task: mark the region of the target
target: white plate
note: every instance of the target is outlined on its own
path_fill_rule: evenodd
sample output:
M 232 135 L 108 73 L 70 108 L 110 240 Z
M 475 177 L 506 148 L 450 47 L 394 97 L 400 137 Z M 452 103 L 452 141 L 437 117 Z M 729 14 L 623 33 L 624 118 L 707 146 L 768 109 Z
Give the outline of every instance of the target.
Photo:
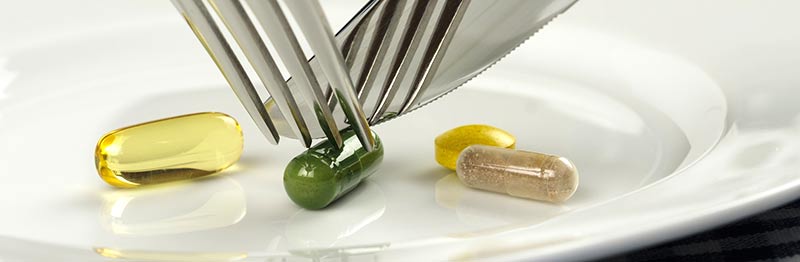
M 286 196 L 281 182 L 283 165 L 303 148 L 296 142 L 270 146 L 258 133 L 212 63 L 167 1 L 93 1 L 48 2 L 44 11 L 39 3 L 14 1 L 0 12 L 0 259 L 38 260 L 48 258 L 85 261 L 114 259 L 191 261 L 208 260 L 293 260 L 354 261 L 426 259 L 431 260 L 487 258 L 561 260 L 595 258 L 686 235 L 779 205 L 800 195 L 800 125 L 798 96 L 800 83 L 800 18 L 794 14 L 800 3 L 788 0 L 765 3 L 746 1 L 582 1 L 502 62 L 454 93 L 417 112 L 376 128 L 387 146 L 382 170 L 346 197 L 323 211 L 306 211 L 294 206 Z M 94 172 L 92 154 L 96 140 L 108 130 L 143 121 L 197 111 L 223 111 L 241 120 L 247 144 L 240 163 L 218 176 L 189 183 L 131 190 L 116 190 L 104 184 Z M 488 123 L 517 134 L 519 148 L 563 155 L 575 161 L 581 172 L 581 184 L 574 198 L 558 206 L 464 188 L 451 172 L 437 166 L 433 159 L 432 139 L 442 131 L 466 123 Z M 340 25 L 360 6 L 355 3 L 326 3 L 334 23 Z

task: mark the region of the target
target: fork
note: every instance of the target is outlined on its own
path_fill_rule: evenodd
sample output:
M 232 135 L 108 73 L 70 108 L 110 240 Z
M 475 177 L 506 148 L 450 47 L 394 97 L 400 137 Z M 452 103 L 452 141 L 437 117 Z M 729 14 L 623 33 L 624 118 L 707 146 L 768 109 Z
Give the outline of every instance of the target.
M 277 0 L 208 0 L 208 6 L 201 0 L 172 0 L 225 77 L 231 87 L 259 129 L 271 143 L 277 144 L 280 138 L 275 125 L 251 81 L 209 10 L 213 9 L 232 36 L 264 85 L 295 136 L 308 148 L 313 140 L 294 95 L 300 93 L 325 135 L 336 146 L 341 148 L 343 142 L 332 113 L 337 101 L 364 148 L 372 151 L 375 142 L 370 130 L 370 122 L 376 123 L 392 102 L 399 99 L 402 113 L 415 103 L 429 84 L 470 0 L 447 0 L 437 8 L 439 1 L 409 0 L 372 1 L 373 7 L 368 12 L 379 12 L 368 16 L 376 21 L 371 25 L 359 26 L 358 31 L 342 43 L 342 51 L 338 46 L 317 0 L 298 0 L 284 1 L 314 53 L 329 87 L 325 95 L 311 68 L 290 25 Z M 258 22 L 292 77 L 294 92 L 290 91 L 250 15 Z M 374 109 L 367 119 L 362 106 L 375 83 L 381 83 Z M 404 96 L 397 96 L 399 83 L 409 71 L 414 71 L 412 86 Z M 411 61 L 423 38 L 430 38 L 420 61 Z M 361 45 L 367 45 L 359 58 L 348 54 L 350 50 L 361 49 Z M 389 67 L 385 74 L 378 74 L 385 58 L 389 59 Z M 355 59 L 361 59 L 360 68 L 348 69 Z M 411 9 L 403 23 L 400 18 L 407 6 Z M 244 1 L 252 14 L 247 13 Z M 397 38 L 396 45 L 389 44 Z

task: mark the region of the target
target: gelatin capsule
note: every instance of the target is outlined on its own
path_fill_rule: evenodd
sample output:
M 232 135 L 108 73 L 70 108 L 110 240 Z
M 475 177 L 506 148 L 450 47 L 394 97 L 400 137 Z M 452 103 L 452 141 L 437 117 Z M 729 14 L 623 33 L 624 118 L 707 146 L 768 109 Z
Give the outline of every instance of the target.
M 515 137 L 509 133 L 501 129 L 487 125 L 465 125 L 450 130 L 436 137 L 435 142 L 435 159 L 441 165 L 451 170 L 456 170 L 456 163 L 460 153 L 466 148 L 471 145 L 479 144 L 512 149 L 515 147 Z
M 373 152 L 367 152 L 361 145 L 354 131 L 348 130 L 342 133 L 343 143 L 343 150 L 337 150 L 331 141 L 326 140 L 312 147 L 290 161 L 285 170 L 284 177 L 284 187 L 291 200 L 301 207 L 308 209 L 320 209 L 327 206 L 356 187 L 360 182 L 373 174 L 382 160 L 383 156 L 383 150 L 382 143 L 377 135 L 373 132 L 375 140 L 375 146 Z
M 95 151 L 95 163 L 100 177 L 109 184 L 116 187 L 128 188 L 189 179 L 210 175 L 223 170 L 237 162 L 242 153 L 243 143 L 242 131 L 234 118 L 222 113 L 207 112 L 178 116 L 144 123 L 112 131 L 100 138 Z
M 578 172 L 574 165 L 567 159 L 562 157 L 532 152 L 479 145 L 474 145 L 465 149 L 460 155 L 457 162 L 457 175 L 464 184 L 470 187 L 506 194 L 518 197 L 551 202 L 561 202 L 570 198 L 578 187 Z

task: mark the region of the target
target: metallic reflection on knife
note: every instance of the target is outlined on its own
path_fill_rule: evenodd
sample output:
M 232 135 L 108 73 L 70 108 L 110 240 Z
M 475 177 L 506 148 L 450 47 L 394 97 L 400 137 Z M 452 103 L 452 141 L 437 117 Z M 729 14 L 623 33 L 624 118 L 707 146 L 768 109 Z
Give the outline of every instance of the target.
M 414 0 L 371 0 L 335 37 L 346 59 L 365 113 L 373 125 L 381 123 L 406 114 L 425 105 L 459 87 L 501 59 L 556 17 L 571 7 L 578 0 L 456 0 L 436 1 Z M 312 58 L 309 62 L 321 87 L 330 95 L 330 88 L 317 62 Z M 276 117 L 275 123 L 281 136 L 294 138 L 293 134 L 282 118 Z M 326 136 L 316 124 L 308 122 L 312 137 L 319 138 Z M 348 127 L 340 110 L 334 110 L 338 126 Z M 273 116 L 281 116 L 270 99 L 265 103 Z M 405 30 L 410 33 L 395 34 L 393 30 Z M 336 107 L 335 99 L 330 99 L 330 107 Z M 290 78 L 287 82 L 291 89 L 295 85 Z M 430 16 L 431 12 L 441 12 L 441 16 Z M 440 17 L 440 21 L 430 21 L 430 17 Z

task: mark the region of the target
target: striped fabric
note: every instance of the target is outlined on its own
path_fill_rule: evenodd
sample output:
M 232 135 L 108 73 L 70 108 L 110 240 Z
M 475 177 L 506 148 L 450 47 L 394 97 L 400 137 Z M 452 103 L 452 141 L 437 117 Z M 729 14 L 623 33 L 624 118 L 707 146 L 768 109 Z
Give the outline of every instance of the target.
M 609 262 L 622 261 L 699 261 L 707 262 L 718 261 L 800 261 L 800 199 L 789 204 L 730 224 L 719 228 L 656 246 L 600 260 Z

